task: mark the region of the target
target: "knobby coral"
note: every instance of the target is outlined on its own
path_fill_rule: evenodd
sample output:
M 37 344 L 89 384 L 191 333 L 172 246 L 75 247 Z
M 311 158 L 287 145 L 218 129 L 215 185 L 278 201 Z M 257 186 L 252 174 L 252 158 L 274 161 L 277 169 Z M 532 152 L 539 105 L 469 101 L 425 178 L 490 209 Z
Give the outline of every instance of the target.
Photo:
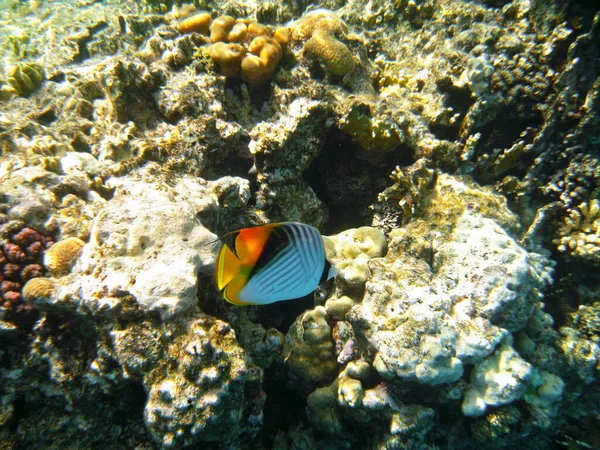
M 267 83 L 279 63 L 289 40 L 289 31 L 285 28 L 273 29 L 257 22 L 251 22 L 245 19 L 236 19 L 232 16 L 224 15 L 219 17 L 213 21 L 209 13 L 201 13 L 182 21 L 179 25 L 179 32 L 184 33 L 196 32 L 208 36 L 211 44 L 207 52 L 212 61 L 219 65 L 221 74 L 229 78 L 242 77 L 245 82 L 251 85 L 261 85 Z
M 32 313 L 32 308 L 24 302 L 21 292 L 23 285 L 30 279 L 44 276 L 46 271 L 42 264 L 43 257 L 47 248 L 53 244 L 52 238 L 44 235 L 33 229 L 16 224 L 13 228 L 7 227 L 7 238 L 0 250 L 0 278 L 1 288 L 0 307 L 10 311 L 8 318 L 17 323 L 28 323 Z

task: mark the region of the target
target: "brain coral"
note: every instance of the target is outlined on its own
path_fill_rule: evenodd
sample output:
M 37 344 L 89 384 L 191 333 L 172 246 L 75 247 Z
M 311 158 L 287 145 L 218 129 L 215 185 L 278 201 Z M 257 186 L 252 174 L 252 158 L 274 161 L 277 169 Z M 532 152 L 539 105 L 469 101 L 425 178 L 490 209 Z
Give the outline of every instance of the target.
M 75 237 L 70 237 L 57 242 L 49 248 L 44 257 L 44 265 L 55 275 L 60 275 L 68 273 L 81 254 L 85 242 L 80 239 Z
M 351 52 L 345 44 L 338 39 L 345 38 L 347 31 L 346 25 L 331 11 L 321 9 L 309 13 L 305 15 L 294 24 L 292 28 L 292 35 L 295 40 L 302 41 L 307 40 L 304 46 L 304 51 L 310 56 L 317 60 L 331 73 L 335 75 L 342 76 L 352 72 L 355 67 L 355 62 Z

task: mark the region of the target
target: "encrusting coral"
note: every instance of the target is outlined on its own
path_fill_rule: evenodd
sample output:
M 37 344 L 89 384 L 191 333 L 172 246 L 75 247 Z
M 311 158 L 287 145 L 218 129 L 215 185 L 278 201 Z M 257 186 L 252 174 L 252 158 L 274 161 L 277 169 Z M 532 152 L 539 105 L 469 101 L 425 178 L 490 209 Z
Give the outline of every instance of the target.
M 257 432 L 262 423 L 262 407 L 264 399 L 261 389 L 262 372 L 249 361 L 237 342 L 234 332 L 230 325 L 205 315 L 189 322 L 185 326 L 186 331 L 169 344 L 168 358 L 174 362 L 167 371 L 158 366 L 155 374 L 151 372 L 145 379 L 148 386 L 148 400 L 144 413 L 144 420 L 152 436 L 165 448 L 194 444 L 204 441 L 233 441 L 241 434 L 251 435 Z
M 324 307 L 320 306 L 313 310 L 309 311 L 300 316 L 292 326 L 286 337 L 283 349 L 284 359 L 293 376 L 297 378 L 299 387 L 307 387 L 312 388 L 319 383 L 330 380 L 337 373 L 338 367 L 332 355 L 333 347 L 331 336 L 331 330 L 327 318 L 327 313 Z

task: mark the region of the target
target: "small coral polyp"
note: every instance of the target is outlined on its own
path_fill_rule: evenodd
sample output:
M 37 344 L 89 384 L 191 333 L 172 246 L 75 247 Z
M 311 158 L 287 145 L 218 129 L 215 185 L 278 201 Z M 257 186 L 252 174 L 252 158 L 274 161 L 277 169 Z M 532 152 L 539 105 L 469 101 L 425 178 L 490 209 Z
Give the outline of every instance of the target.
M 17 323 L 28 322 L 27 317 L 31 315 L 33 309 L 24 303 L 21 292 L 23 285 L 30 279 L 44 276 L 46 271 L 42 264 L 43 257 L 47 248 L 53 244 L 52 238 L 44 235 L 31 228 L 16 225 L 12 231 L 8 226 L 7 235 L 0 249 L 0 282 L 1 286 L 0 307 L 11 312 L 7 317 Z
M 179 23 L 179 29 L 181 33 L 188 33 L 195 32 L 208 36 L 211 44 L 207 54 L 219 66 L 221 74 L 229 78 L 236 78 L 241 76 L 244 81 L 250 85 L 262 85 L 268 82 L 279 63 L 289 40 L 289 31 L 285 28 L 273 29 L 257 22 L 251 22 L 245 19 L 238 19 L 225 15 L 219 17 L 213 21 L 209 13 L 200 13 Z

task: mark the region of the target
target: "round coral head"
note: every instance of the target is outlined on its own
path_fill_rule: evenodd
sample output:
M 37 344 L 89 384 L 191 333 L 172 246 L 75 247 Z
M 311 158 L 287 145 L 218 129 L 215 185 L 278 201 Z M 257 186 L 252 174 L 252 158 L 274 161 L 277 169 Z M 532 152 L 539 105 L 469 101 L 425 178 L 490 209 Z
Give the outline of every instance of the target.
M 208 13 L 200 13 L 186 19 L 182 21 L 179 25 L 179 29 L 180 33 L 190 33 L 194 32 L 199 33 L 204 35 L 208 35 L 210 26 L 212 22 L 212 16 Z
M 220 68 L 221 74 L 227 77 L 235 77 L 240 75 L 241 62 L 245 55 L 245 50 L 243 46 L 239 44 L 231 43 L 227 44 L 223 42 L 217 42 L 211 46 L 209 54 L 212 60 L 218 64 Z
M 230 16 L 225 15 L 219 17 L 214 21 L 210 27 L 210 39 L 213 43 L 226 41 L 230 32 L 235 24 L 235 19 Z

